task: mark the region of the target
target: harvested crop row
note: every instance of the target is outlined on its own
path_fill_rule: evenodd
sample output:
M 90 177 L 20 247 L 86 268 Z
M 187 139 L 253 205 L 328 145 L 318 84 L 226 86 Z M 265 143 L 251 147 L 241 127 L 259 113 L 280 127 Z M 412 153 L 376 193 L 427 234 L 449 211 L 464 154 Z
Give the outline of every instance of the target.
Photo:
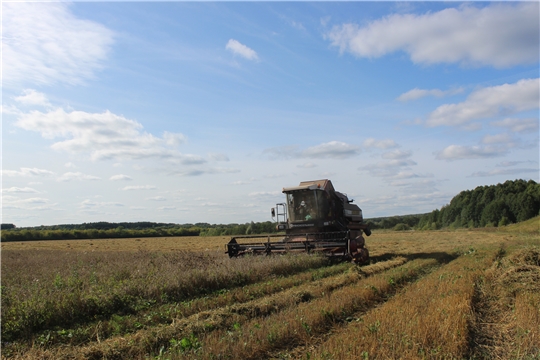
M 35 348 L 21 355 L 22 358 L 33 358 L 37 357 L 55 359 L 63 357 L 72 358 L 122 358 L 131 359 L 159 349 L 164 346 L 169 346 L 174 339 L 184 339 L 190 336 L 207 333 L 217 329 L 229 328 L 257 317 L 265 316 L 313 299 L 319 298 L 337 289 L 357 282 L 359 278 L 395 267 L 407 262 L 406 258 L 400 257 L 385 262 L 363 267 L 363 275 L 359 275 L 356 268 L 349 266 L 350 272 L 311 282 L 264 298 L 213 310 L 200 312 L 189 317 L 175 319 L 172 324 L 165 326 L 156 326 L 119 338 L 115 337 L 96 344 L 78 348 L 60 348 L 47 350 Z
M 469 355 L 477 359 L 507 359 L 536 358 L 540 356 L 540 246 L 528 246 L 507 255 L 505 249 L 501 249 L 500 254 L 491 268 L 486 271 L 485 276 L 477 281 L 475 296 L 475 317 L 473 325 L 473 335 L 472 342 L 476 345 Z
M 313 301 L 285 310 L 262 319 L 258 318 L 226 330 L 213 332 L 200 340 L 200 348 L 185 352 L 181 356 L 200 358 L 213 358 L 211 357 L 254 359 L 264 358 L 269 352 L 308 342 L 311 337 L 325 332 L 337 323 L 343 322 L 355 312 L 368 309 L 383 301 L 394 292 L 400 285 L 411 281 L 438 266 L 438 262 L 434 259 L 418 259 L 410 262 L 405 265 L 359 281 L 351 285 L 342 288 Z
M 230 260 L 219 253 L 188 253 L 184 252 L 166 253 L 131 252 L 121 253 L 74 253 L 58 251 L 2 251 L 2 269 L 10 269 L 2 272 L 2 340 L 11 342 L 23 339 L 32 339 L 36 332 L 45 329 L 52 329 L 57 326 L 70 327 L 109 317 L 115 313 L 133 314 L 153 304 L 157 305 L 187 300 L 224 289 L 230 289 L 256 283 L 275 276 L 291 275 L 308 269 L 324 267 L 329 262 L 323 257 L 303 255 L 299 256 L 263 257 Z M 58 263 L 57 258 L 64 258 Z
M 183 302 L 154 306 L 150 303 L 149 309 L 143 310 L 136 314 L 122 316 L 114 315 L 109 319 L 105 319 L 85 326 L 81 326 L 75 329 L 63 329 L 59 331 L 46 330 L 38 334 L 38 338 L 47 339 L 45 346 L 49 347 L 61 344 L 82 345 L 98 339 L 102 341 L 113 336 L 121 336 L 138 331 L 142 328 L 152 327 L 161 324 L 169 324 L 175 319 L 184 318 L 200 312 L 243 303 L 266 296 L 319 279 L 337 275 L 349 270 L 353 265 L 345 262 L 337 265 L 320 268 L 311 269 L 301 273 L 285 277 L 273 277 L 264 282 L 252 284 L 241 288 L 220 291 L 216 294 L 202 297 Z
M 306 353 L 310 358 L 321 359 L 386 358 L 463 358 L 467 357 L 474 285 L 476 279 L 490 263 L 492 258 L 488 252 L 479 252 L 474 250 L 434 272 L 412 285 L 383 305 L 367 313 L 357 321 L 329 337 L 324 343 Z

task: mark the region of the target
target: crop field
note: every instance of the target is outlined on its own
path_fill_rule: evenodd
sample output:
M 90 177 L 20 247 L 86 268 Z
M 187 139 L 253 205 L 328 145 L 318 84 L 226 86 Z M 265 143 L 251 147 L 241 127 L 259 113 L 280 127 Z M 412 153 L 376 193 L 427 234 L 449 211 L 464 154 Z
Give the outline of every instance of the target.
M 2 340 L 2 358 L 23 359 L 540 359 L 540 218 L 502 228 L 447 231 L 376 231 L 366 239 L 371 255 L 370 263 L 360 267 L 347 263 L 332 263 L 322 257 L 307 254 L 229 259 L 224 252 L 227 237 L 194 237 L 47 241 L 2 243 Z

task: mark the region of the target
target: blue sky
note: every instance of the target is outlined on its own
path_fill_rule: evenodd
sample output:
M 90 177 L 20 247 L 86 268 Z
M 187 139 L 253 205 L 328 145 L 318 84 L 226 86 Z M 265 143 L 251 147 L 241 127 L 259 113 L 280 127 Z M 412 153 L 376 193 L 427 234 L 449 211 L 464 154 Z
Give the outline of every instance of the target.
M 284 199 L 280 189 L 308 180 L 330 178 L 337 189 L 356 199 L 366 218 L 427 212 L 445 205 L 460 191 L 520 178 L 539 181 L 539 4 L 535 2 L 490 3 L 428 2 L 267 2 L 263 3 L 189 2 L 3 3 L 2 106 L 2 221 L 27 226 L 104 221 L 129 221 L 239 223 L 270 220 L 270 208 Z

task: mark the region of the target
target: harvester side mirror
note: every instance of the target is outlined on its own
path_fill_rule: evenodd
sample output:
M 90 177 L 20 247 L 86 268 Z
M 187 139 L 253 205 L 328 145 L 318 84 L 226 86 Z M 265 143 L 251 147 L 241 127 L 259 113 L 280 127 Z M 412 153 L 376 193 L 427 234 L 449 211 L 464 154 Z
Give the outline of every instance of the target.
M 276 215 L 275 214 L 275 209 L 273 208 L 271 208 L 271 214 L 273 219 Z

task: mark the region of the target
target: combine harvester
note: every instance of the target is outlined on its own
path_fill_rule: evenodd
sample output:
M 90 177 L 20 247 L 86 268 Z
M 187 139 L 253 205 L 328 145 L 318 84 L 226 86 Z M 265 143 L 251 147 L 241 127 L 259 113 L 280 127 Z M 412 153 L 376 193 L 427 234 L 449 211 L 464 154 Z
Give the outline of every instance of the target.
M 271 209 L 272 216 L 277 222 L 277 229 L 286 232 L 284 234 L 234 236 L 226 246 L 229 257 L 236 257 L 248 254 L 257 254 L 268 255 L 276 253 L 303 252 L 314 253 L 318 252 L 332 258 L 363 264 L 369 261 L 369 253 L 362 234 L 371 235 L 369 227 L 364 223 L 361 209 L 350 201 L 346 195 L 335 190 L 330 180 L 325 179 L 313 181 L 306 181 L 295 187 L 283 188 L 282 192 L 286 194 L 286 203 L 280 203 Z

